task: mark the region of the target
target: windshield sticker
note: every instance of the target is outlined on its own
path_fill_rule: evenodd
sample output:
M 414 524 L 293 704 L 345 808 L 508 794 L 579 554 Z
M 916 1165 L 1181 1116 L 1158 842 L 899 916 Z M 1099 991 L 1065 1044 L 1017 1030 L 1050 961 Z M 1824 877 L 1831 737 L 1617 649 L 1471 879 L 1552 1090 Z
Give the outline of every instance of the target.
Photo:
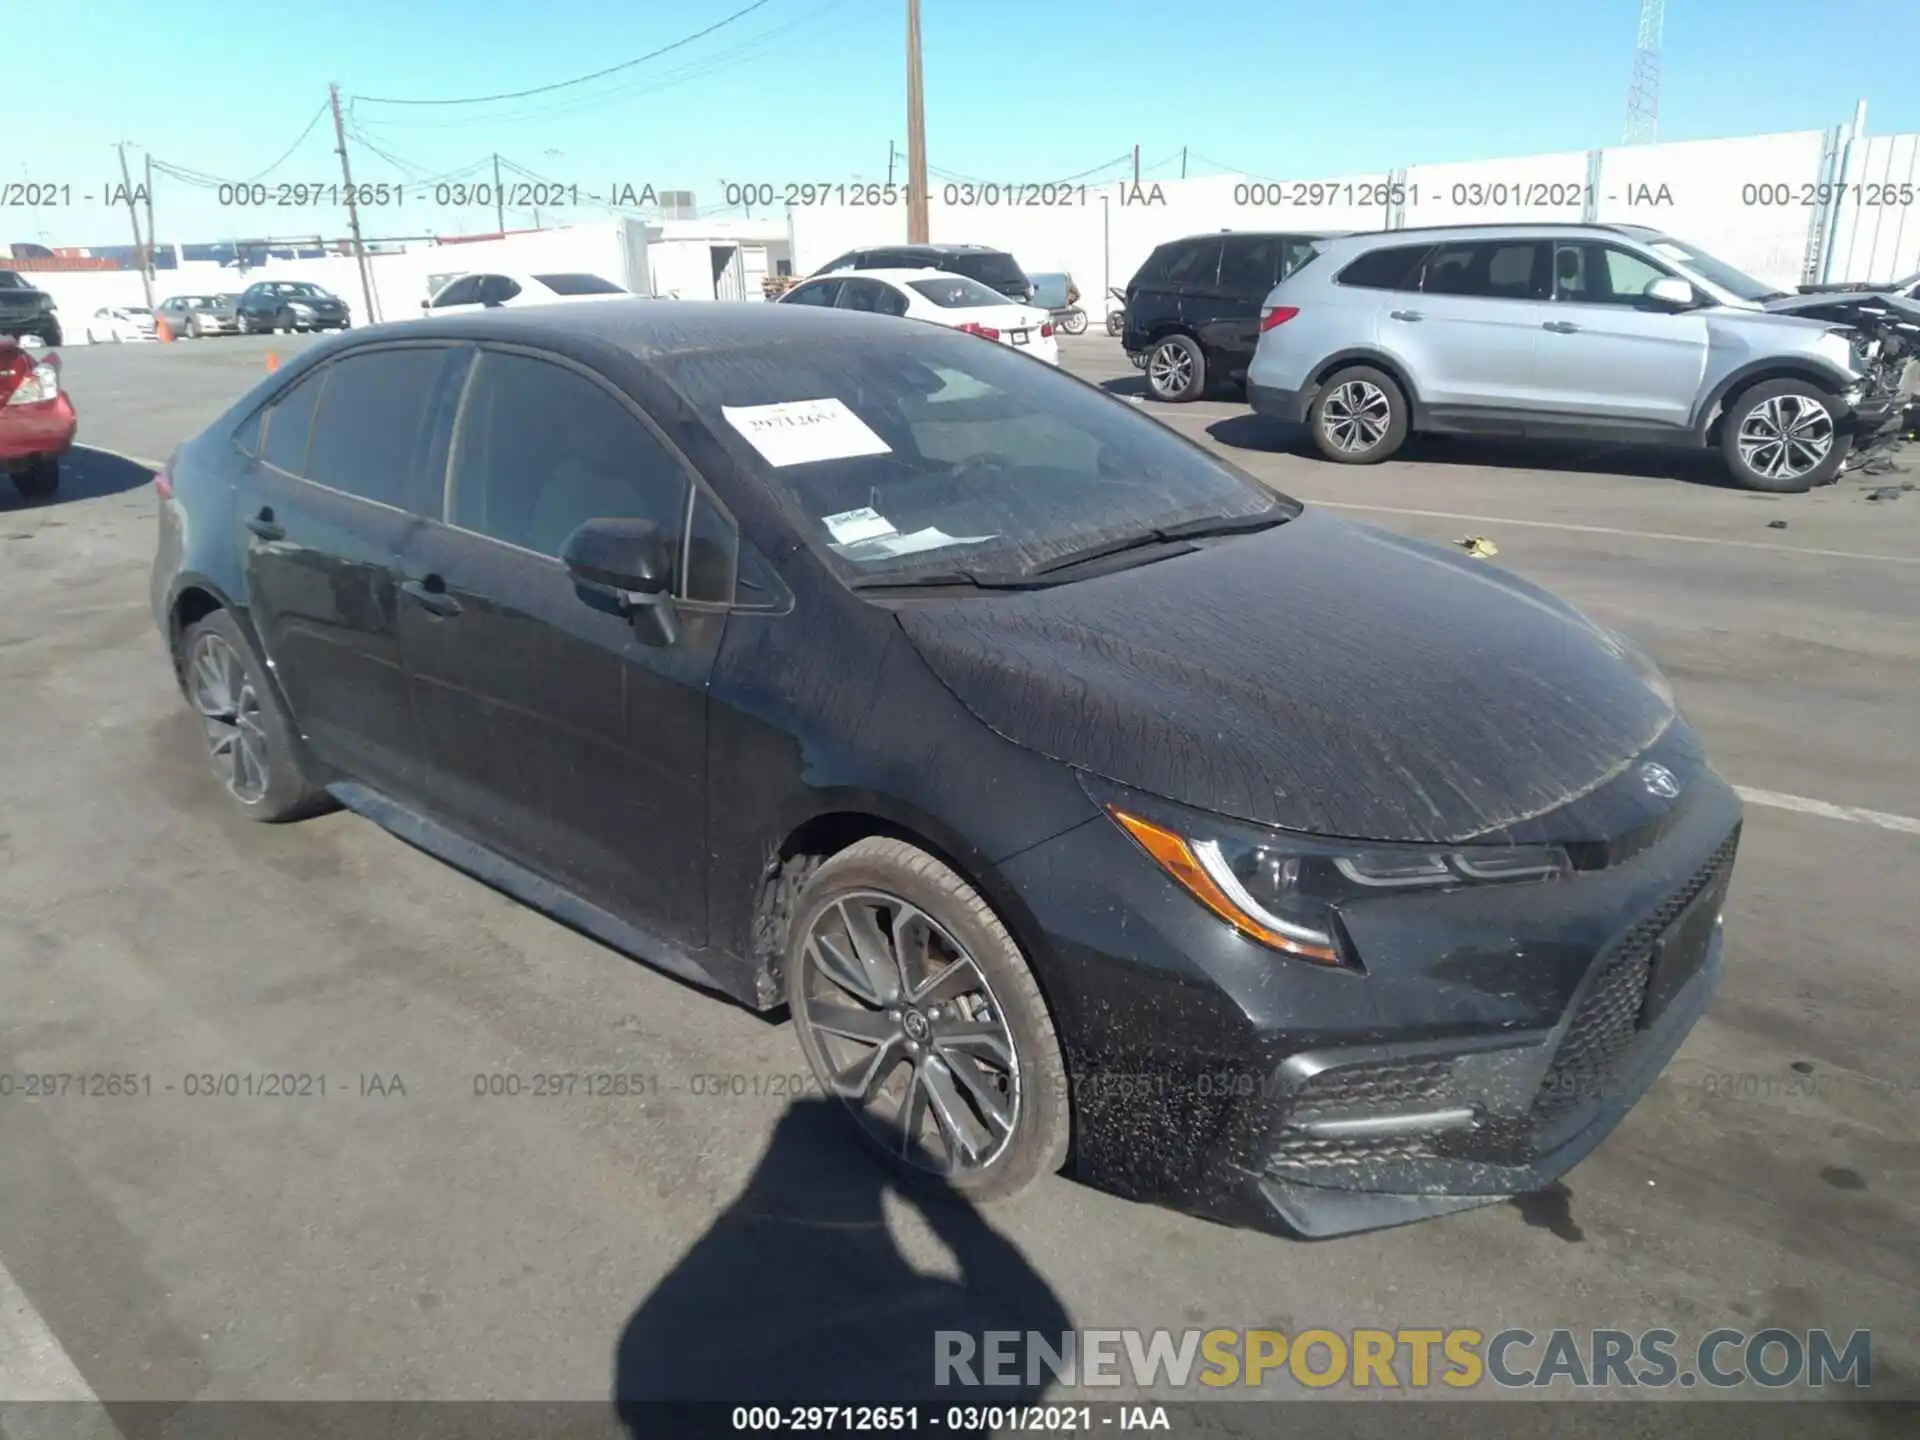
M 870 507 L 863 507 L 822 518 L 834 541 L 842 545 L 851 545 L 897 534 L 896 527 Z
M 839 399 L 823 399 L 752 406 L 722 406 L 723 416 L 770 464 L 778 468 L 821 461 L 891 453 L 889 446 Z
M 947 547 L 980 543 L 996 538 L 992 535 L 955 537 L 932 526 L 906 534 L 888 534 L 854 544 L 841 544 L 834 547 L 847 558 L 856 562 L 894 558 Z

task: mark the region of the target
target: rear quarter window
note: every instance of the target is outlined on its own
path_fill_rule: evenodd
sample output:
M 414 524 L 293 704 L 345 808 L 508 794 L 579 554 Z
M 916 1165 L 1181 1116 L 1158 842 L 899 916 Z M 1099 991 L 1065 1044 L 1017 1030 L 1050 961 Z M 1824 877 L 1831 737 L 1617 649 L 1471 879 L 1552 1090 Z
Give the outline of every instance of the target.
M 1386 290 L 1417 290 L 1422 263 L 1432 246 L 1388 246 L 1370 251 L 1349 263 L 1336 277 L 1339 284 L 1353 287 Z

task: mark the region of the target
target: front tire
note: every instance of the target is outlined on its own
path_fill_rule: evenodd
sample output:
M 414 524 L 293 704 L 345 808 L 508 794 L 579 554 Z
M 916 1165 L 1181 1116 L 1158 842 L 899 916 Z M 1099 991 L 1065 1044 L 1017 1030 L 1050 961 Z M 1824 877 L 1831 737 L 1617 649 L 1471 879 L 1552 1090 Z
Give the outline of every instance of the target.
M 872 836 L 831 857 L 809 879 L 789 929 L 785 966 L 788 1003 L 802 1049 L 823 1090 L 841 1100 L 863 1131 L 903 1169 L 936 1176 L 977 1202 L 1007 1198 L 1066 1163 L 1069 1135 L 1068 1085 L 1057 1036 L 1037 984 L 1014 939 L 977 891 L 939 859 L 901 840 Z
M 187 629 L 180 641 L 180 675 L 189 702 L 200 717 L 207 758 L 228 802 L 249 819 L 271 824 L 305 817 L 327 807 L 327 795 L 306 776 L 292 726 L 243 633 L 229 612 L 217 609 Z
M 43 455 L 35 457 L 23 468 L 15 472 L 12 477 L 16 490 L 22 498 L 33 500 L 50 497 L 57 491 L 60 479 L 60 461 L 58 456 Z
M 1207 367 L 1204 352 L 1192 337 L 1182 334 L 1172 334 L 1158 341 L 1148 353 L 1144 368 L 1150 393 L 1157 399 L 1167 403 L 1187 403 L 1199 398 L 1205 392 Z
M 1372 367 L 1354 366 L 1339 370 L 1323 384 L 1308 411 L 1308 423 L 1316 446 L 1324 458 L 1342 464 L 1372 464 L 1385 460 L 1401 448 L 1409 431 L 1409 409 L 1403 393 L 1392 377 Z
M 1808 381 L 1790 378 L 1761 382 L 1741 394 L 1728 408 L 1721 427 L 1721 450 L 1732 477 L 1745 488 L 1772 493 L 1799 493 L 1830 482 L 1837 474 L 1850 446 L 1841 429 L 1833 400 Z

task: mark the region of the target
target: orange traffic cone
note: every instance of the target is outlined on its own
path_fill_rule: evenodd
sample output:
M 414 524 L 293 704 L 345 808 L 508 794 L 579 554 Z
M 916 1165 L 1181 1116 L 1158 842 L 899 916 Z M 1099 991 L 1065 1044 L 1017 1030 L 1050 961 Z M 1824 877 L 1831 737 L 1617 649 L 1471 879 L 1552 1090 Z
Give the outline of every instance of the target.
M 273 373 L 278 370 L 280 363 L 275 353 L 270 351 L 267 355 L 266 360 L 266 369 L 267 373 Z
M 164 344 L 173 342 L 175 338 L 169 325 L 164 318 L 158 318 L 156 322 L 156 338 L 158 342 Z

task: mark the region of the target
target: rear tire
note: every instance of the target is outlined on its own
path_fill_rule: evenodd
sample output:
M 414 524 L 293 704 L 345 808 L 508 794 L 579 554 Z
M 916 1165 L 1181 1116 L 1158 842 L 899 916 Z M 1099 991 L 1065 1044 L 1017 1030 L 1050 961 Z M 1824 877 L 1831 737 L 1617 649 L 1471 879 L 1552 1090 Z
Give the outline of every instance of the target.
M 60 458 L 52 454 L 33 457 L 26 467 L 14 473 L 12 477 L 17 492 L 25 499 L 43 499 L 51 496 L 57 491 L 60 479 Z
M 808 880 L 788 930 L 785 965 L 787 998 L 801 1047 L 822 1089 L 844 1103 L 852 1120 L 902 1169 L 926 1179 L 930 1172 L 978 1203 L 1007 1198 L 1066 1163 L 1069 1139 L 1069 1090 L 1058 1039 L 1042 994 L 1013 937 L 978 892 L 938 858 L 901 840 L 871 836 L 830 857 Z M 959 1117 L 951 1130 L 942 1114 Z
M 1148 352 L 1144 367 L 1149 391 L 1155 398 L 1166 403 L 1189 403 L 1199 398 L 1205 391 L 1207 380 L 1207 365 L 1204 352 L 1192 337 L 1177 333 L 1161 338 Z
M 228 803 L 249 819 L 270 824 L 300 819 L 330 807 L 329 796 L 306 775 L 294 729 L 250 644 L 229 611 L 215 610 L 187 629 L 179 640 L 179 671 L 187 698 L 200 718 L 207 757 Z
M 1076 336 L 1084 334 L 1088 327 L 1088 319 L 1084 311 L 1076 309 L 1068 312 L 1063 318 L 1061 328 L 1067 335 Z
M 1836 406 L 1830 397 L 1808 381 L 1792 378 L 1764 381 L 1741 393 L 1727 408 L 1721 424 L 1721 453 L 1734 479 L 1745 488 L 1771 493 L 1799 493 L 1834 481 L 1850 447 L 1849 439 L 1841 434 Z
M 1369 366 L 1351 366 L 1334 373 L 1321 387 L 1308 411 L 1308 423 L 1317 449 L 1326 459 L 1343 464 L 1373 464 L 1387 459 L 1404 445 L 1409 429 L 1409 409 L 1403 393 L 1391 376 Z

